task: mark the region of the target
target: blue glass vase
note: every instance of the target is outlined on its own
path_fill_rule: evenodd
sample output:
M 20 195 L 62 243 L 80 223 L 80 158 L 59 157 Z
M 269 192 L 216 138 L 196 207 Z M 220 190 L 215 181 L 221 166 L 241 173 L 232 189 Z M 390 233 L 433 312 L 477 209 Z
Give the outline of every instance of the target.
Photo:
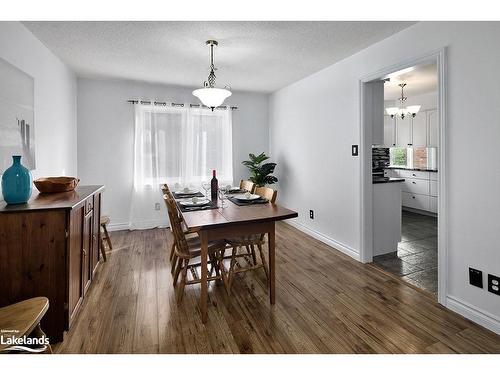
M 29 199 L 32 193 L 32 176 L 30 171 L 21 164 L 21 156 L 13 156 L 13 164 L 2 174 L 2 192 L 4 200 L 9 204 L 19 204 L 26 203 Z

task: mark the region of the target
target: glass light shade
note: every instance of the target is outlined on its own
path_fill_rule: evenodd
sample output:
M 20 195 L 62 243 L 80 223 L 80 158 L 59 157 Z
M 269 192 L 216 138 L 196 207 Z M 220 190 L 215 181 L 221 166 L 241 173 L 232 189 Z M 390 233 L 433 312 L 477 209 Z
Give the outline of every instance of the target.
M 387 110 L 386 111 L 388 115 L 393 116 L 397 114 L 399 110 L 397 107 L 389 107 L 385 109 Z
M 411 105 L 413 106 L 408 106 L 407 108 L 407 112 L 413 114 L 417 114 L 419 111 L 421 107 L 420 105 Z
M 224 100 L 233 94 L 227 89 L 216 88 L 212 88 L 208 87 L 207 88 L 197 89 L 192 92 L 194 96 L 198 97 L 203 104 L 208 107 L 213 108 L 217 107 L 223 104 Z

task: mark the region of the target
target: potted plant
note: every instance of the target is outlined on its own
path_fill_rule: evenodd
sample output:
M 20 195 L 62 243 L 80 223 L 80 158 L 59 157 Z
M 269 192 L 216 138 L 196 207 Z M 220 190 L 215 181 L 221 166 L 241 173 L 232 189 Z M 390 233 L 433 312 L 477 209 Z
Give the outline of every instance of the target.
M 264 152 L 259 155 L 249 154 L 249 159 L 242 162 L 249 170 L 251 175 L 249 180 L 256 184 L 256 186 L 261 187 L 267 185 L 276 183 L 279 180 L 274 176 L 272 174 L 276 168 L 276 163 L 262 163 L 270 158 L 264 153 Z

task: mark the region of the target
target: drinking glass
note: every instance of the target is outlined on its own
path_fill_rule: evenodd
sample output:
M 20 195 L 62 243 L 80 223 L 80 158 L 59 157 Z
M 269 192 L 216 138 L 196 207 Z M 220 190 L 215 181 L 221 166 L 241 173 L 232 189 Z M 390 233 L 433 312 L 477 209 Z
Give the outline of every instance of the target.
M 222 188 L 220 188 L 218 192 L 219 194 L 219 198 L 221 202 L 221 208 L 225 208 L 226 190 Z
M 202 182 L 202 188 L 204 189 L 205 193 L 205 197 L 208 198 L 209 198 L 208 195 L 208 191 L 209 191 L 211 186 L 209 182 Z

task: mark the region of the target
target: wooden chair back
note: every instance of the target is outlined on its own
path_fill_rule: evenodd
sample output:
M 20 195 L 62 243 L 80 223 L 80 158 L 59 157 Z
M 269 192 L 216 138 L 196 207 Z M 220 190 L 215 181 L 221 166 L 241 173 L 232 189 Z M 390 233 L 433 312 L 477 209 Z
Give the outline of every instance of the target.
M 248 180 L 241 180 L 240 183 L 240 189 L 242 189 L 246 190 L 251 193 L 254 193 L 255 185 L 254 183 Z
M 164 195 L 167 194 L 171 194 L 170 190 L 167 184 L 162 184 L 161 187 L 162 192 Z
M 184 232 L 182 228 L 181 221 L 177 207 L 174 199 L 173 199 L 168 195 L 164 195 L 164 199 L 166 203 L 170 221 L 171 229 L 173 233 L 176 247 L 176 251 L 179 256 L 189 256 L 189 249 Z
M 254 193 L 255 194 L 260 196 L 268 200 L 272 203 L 275 203 L 277 196 L 277 190 L 271 189 L 273 188 L 263 187 L 256 187 Z

